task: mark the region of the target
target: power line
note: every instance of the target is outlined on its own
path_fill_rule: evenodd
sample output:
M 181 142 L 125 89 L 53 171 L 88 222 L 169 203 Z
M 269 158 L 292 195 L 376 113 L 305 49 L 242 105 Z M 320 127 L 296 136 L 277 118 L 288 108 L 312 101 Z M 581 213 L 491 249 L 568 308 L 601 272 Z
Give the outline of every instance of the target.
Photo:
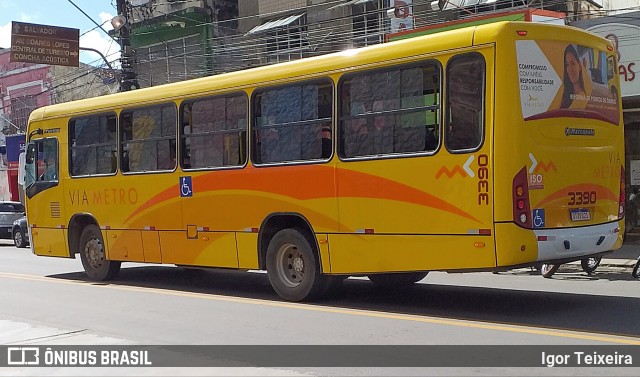
M 93 23 L 99 28 L 107 35 L 111 38 L 113 39 L 114 37 L 109 34 L 105 29 L 92 18 L 83 10 L 78 6 L 71 0 L 66 0 L 70 3 L 76 8 Z

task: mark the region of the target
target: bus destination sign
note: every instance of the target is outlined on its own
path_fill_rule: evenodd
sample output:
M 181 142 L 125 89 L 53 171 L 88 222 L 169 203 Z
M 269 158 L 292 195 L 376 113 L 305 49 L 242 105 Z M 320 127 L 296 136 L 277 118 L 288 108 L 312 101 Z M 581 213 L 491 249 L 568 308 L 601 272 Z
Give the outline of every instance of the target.
M 26 23 L 13 21 L 12 25 L 10 62 L 24 62 L 38 64 L 43 64 L 79 67 L 79 29 L 57 27 L 51 26 Z

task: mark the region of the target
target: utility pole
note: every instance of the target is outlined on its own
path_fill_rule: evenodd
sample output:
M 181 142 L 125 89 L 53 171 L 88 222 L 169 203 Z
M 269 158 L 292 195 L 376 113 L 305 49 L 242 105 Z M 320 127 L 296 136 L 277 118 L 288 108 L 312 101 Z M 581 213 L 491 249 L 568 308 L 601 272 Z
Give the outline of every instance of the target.
M 128 0 L 117 0 L 117 9 L 118 15 L 111 21 L 119 36 L 119 42 L 121 49 L 121 68 L 120 91 L 122 92 L 141 88 L 137 80 L 137 76 L 133 68 L 135 60 L 135 54 L 130 44 L 130 25 L 127 19 L 127 9 L 126 4 Z

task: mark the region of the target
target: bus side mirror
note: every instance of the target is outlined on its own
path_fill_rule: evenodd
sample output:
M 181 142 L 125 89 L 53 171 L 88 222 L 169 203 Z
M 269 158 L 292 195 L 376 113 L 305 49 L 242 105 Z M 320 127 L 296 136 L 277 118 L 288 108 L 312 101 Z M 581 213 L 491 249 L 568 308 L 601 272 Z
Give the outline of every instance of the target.
M 23 174 L 23 184 L 25 188 L 27 188 L 34 184 L 36 180 L 35 176 L 36 176 L 37 151 L 37 147 L 36 143 L 28 143 L 26 149 L 26 154 L 23 153 L 20 157 L 21 159 L 24 154 L 24 167 L 22 167 L 18 170 Z
M 27 149 L 25 161 L 26 164 L 33 164 L 36 158 L 37 152 L 35 143 L 29 143 L 27 147 Z

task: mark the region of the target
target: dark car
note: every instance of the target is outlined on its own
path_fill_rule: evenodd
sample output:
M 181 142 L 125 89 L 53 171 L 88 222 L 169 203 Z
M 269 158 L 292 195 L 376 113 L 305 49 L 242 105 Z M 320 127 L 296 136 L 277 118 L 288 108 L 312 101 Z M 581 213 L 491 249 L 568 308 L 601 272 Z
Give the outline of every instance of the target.
M 19 248 L 25 248 L 29 243 L 28 223 L 25 215 L 19 219 L 14 221 L 12 231 L 12 236 L 15 246 Z
M 25 214 L 25 208 L 22 203 L 18 202 L 8 201 L 0 201 L 0 238 L 5 239 L 12 239 L 13 235 L 12 230 L 14 221 L 22 218 Z

